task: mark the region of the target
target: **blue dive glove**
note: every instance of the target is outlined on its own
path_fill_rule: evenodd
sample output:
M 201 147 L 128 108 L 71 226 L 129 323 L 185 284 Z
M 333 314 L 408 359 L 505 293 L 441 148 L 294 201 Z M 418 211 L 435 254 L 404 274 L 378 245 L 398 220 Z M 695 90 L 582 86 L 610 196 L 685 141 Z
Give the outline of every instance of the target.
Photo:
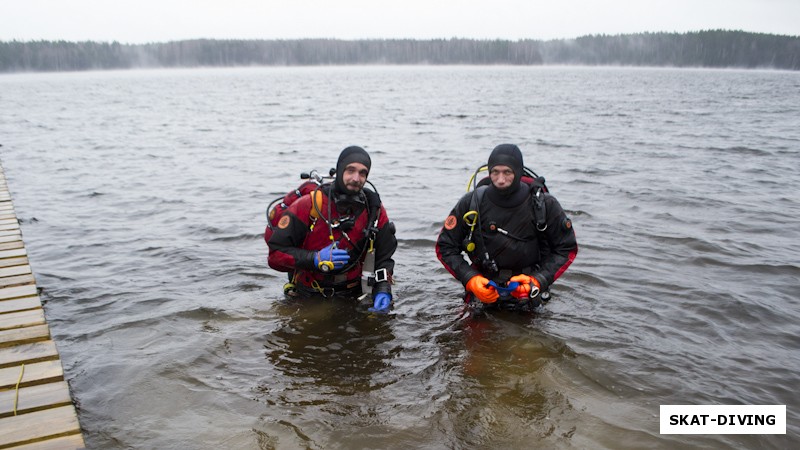
M 519 282 L 509 282 L 506 287 L 500 286 L 494 281 L 489 281 L 488 285 L 494 287 L 501 296 L 508 296 L 519 286 Z
M 349 261 L 350 257 L 347 251 L 335 247 L 336 243 L 334 243 L 320 250 L 314 254 L 314 264 L 321 272 L 328 272 L 335 269 L 342 269 Z
M 382 312 L 387 312 L 391 303 L 392 295 L 386 292 L 378 292 L 374 297 L 374 304 L 372 308 L 369 308 L 369 311 Z

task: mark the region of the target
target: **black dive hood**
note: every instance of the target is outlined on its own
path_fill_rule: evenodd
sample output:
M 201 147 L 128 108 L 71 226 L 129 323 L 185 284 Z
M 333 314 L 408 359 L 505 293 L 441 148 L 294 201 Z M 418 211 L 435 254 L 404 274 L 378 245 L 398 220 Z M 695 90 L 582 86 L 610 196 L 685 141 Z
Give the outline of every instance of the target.
M 356 146 L 349 146 L 342 151 L 337 161 L 334 188 L 337 193 L 348 195 L 352 195 L 354 194 L 347 189 L 344 183 L 343 176 L 346 167 L 351 163 L 356 162 L 365 165 L 368 171 L 371 169 L 371 159 L 369 155 L 362 147 Z
M 493 167 L 500 165 L 508 166 L 514 172 L 514 179 L 512 183 L 508 188 L 500 190 L 496 188 L 490 183 L 488 191 L 489 199 L 494 203 L 500 206 L 507 207 L 513 207 L 522 203 L 528 197 L 528 191 L 525 189 L 520 189 L 521 179 L 525 172 L 523 158 L 521 151 L 515 144 L 502 144 L 495 147 L 489 157 L 488 162 L 488 169 L 490 173 Z
M 347 189 L 344 183 L 343 176 L 346 166 L 354 162 L 364 164 L 369 172 L 371 167 L 371 159 L 368 153 L 362 147 L 356 146 L 349 146 L 342 151 L 337 161 L 335 179 L 332 192 L 335 204 L 340 213 L 351 212 L 355 209 L 359 209 L 366 204 L 366 198 L 363 189 L 358 192 L 353 192 Z

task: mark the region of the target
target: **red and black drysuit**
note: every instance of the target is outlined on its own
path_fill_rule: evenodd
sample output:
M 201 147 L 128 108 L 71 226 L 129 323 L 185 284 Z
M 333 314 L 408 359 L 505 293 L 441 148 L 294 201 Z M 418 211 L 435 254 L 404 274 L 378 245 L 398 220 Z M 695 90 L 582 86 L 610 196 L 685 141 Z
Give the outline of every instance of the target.
M 512 276 L 523 274 L 532 276 L 539 282 L 541 291 L 545 291 L 569 266 L 575 258 L 578 248 L 572 224 L 557 200 L 549 194 L 542 192 L 546 227 L 541 231 L 537 228 L 534 210 L 530 179 L 522 179 L 515 200 L 492 194 L 498 192 L 492 185 L 480 187 L 466 194 L 459 201 L 448 216 L 437 240 L 436 251 L 438 258 L 447 270 L 464 285 L 475 275 L 481 275 L 503 287 Z M 474 251 L 467 252 L 466 246 L 471 227 L 464 221 L 464 214 L 475 209 L 479 215 L 479 223 L 475 227 L 472 238 L 476 246 Z M 466 302 L 472 299 L 471 293 L 467 292 Z M 470 263 L 464 259 L 463 253 L 467 253 Z M 508 235 L 498 231 L 497 228 L 507 231 Z M 491 265 L 492 260 L 497 270 Z
M 372 290 L 373 296 L 379 292 L 391 293 L 391 283 L 394 264 L 392 257 L 397 245 L 393 225 L 390 221 L 378 195 L 367 189 L 362 190 L 353 202 L 353 196 L 344 196 L 334 193 L 334 197 L 341 200 L 331 202 L 331 185 L 323 185 L 320 189 L 324 195 L 318 209 L 319 218 L 314 218 L 313 193 L 303 196 L 289 206 L 268 242 L 269 250 L 268 263 L 271 268 L 280 271 L 294 273 L 294 283 L 301 294 L 344 295 L 360 295 L 362 270 L 368 244 L 367 232 L 371 207 L 378 218 L 374 242 L 375 254 L 375 271 L 386 269 L 388 280 L 374 283 Z M 319 270 L 314 263 L 314 256 L 316 252 L 331 244 L 329 223 L 333 228 L 333 238 L 339 249 L 347 250 L 351 261 L 343 268 L 325 273 Z M 353 228 L 339 225 L 349 218 Z M 346 232 L 341 228 L 350 228 Z

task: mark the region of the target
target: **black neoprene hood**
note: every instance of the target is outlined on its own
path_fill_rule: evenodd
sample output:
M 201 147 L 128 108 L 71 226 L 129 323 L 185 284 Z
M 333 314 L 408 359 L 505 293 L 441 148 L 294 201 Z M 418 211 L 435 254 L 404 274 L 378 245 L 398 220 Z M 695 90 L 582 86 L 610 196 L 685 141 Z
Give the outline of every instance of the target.
M 513 170 L 514 174 L 514 179 L 511 185 L 508 189 L 509 193 L 516 191 L 519 186 L 524 170 L 523 156 L 520 149 L 515 144 L 500 144 L 494 148 L 488 159 L 488 168 L 490 173 L 494 166 L 501 165 L 507 166 Z
M 344 185 L 343 176 L 345 168 L 350 164 L 354 162 L 364 164 L 369 172 L 371 165 L 371 159 L 369 155 L 362 147 L 356 146 L 349 146 L 341 152 L 337 161 L 336 170 L 336 187 L 341 192 L 347 192 L 346 186 Z

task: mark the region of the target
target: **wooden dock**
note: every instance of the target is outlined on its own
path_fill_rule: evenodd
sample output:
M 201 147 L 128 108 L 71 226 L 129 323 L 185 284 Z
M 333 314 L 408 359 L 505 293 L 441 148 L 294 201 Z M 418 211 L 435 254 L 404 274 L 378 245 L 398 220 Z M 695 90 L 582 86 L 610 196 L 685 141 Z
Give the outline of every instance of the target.
M 8 189 L 3 169 L 0 166 L 0 449 L 10 448 L 21 449 L 76 449 L 85 447 L 75 408 L 66 382 L 60 358 L 46 322 L 34 277 L 28 260 L 19 225 Z

